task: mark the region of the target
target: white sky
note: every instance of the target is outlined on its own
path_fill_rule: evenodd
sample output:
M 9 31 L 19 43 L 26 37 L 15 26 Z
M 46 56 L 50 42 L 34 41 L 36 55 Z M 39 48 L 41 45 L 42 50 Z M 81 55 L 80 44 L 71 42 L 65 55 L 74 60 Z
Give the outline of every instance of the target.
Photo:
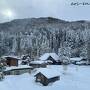
M 83 2 L 87 2 L 90 3 L 90 0 L 0 0 L 0 22 L 5 22 L 9 20 L 17 19 L 22 18 L 40 17 L 47 17 L 49 16 L 59 18 L 65 20 L 70 20 L 68 21 L 77 20 L 90 20 L 90 5 L 88 5 L 82 6 L 84 5 L 76 6 L 71 6 L 71 2 L 77 2 L 77 1 L 81 3 Z

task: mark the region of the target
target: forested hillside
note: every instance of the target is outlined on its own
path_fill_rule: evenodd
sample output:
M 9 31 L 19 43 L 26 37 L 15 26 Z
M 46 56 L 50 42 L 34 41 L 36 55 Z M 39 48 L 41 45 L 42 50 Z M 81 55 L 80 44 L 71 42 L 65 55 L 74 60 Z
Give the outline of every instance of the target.
M 0 25 L 0 56 L 9 54 L 8 55 L 12 54 L 16 55 L 29 54 L 31 57 L 32 58 L 40 55 L 46 52 L 56 52 L 59 56 L 61 55 L 65 55 L 69 57 L 84 56 L 86 57 L 87 51 L 87 42 L 89 41 L 90 35 L 90 22 L 86 21 L 76 21 L 70 22 L 54 18 L 50 17 L 46 17 L 48 18 L 38 18 L 20 19 L 14 20 L 10 22 L 2 23 Z

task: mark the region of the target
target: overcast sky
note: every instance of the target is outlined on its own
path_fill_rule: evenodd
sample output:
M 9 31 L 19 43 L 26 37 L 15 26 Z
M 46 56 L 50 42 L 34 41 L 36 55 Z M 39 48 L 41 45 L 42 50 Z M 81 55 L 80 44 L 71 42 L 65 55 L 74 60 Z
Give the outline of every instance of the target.
M 0 22 L 5 22 L 9 20 L 24 18 L 39 17 L 47 17 L 49 16 L 59 18 L 65 20 L 70 20 L 68 21 L 77 20 L 90 20 L 90 5 L 79 5 L 77 6 L 73 5 L 72 7 L 71 3 L 74 2 L 75 2 L 79 1 L 77 2 L 81 3 L 85 2 L 90 3 L 90 0 L 4 0 L 0 0 Z

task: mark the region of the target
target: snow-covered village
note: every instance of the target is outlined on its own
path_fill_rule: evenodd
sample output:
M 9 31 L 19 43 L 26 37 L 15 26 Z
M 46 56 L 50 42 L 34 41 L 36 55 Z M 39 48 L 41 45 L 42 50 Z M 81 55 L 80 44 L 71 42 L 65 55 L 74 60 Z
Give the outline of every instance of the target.
M 56 90 L 54 89 L 59 90 L 61 89 L 66 90 L 68 89 L 73 90 L 71 89 L 80 90 L 89 90 L 90 86 L 90 76 L 89 78 L 90 72 L 90 66 L 87 60 L 80 57 L 71 58 L 63 57 L 61 60 L 60 57 L 55 53 L 46 53 L 42 55 L 41 56 L 39 59 L 31 61 L 30 57 L 26 55 L 25 57 L 24 54 L 21 58 L 14 56 L 3 56 L 0 61 L 0 90 L 31 90 Z
M 90 16 L 88 12 L 90 12 L 90 7 L 89 2 L 84 2 L 84 3 L 80 0 L 78 0 L 82 2 L 75 2 L 75 0 L 0 0 L 0 90 L 90 90 Z M 85 0 L 88 1 L 90 0 Z M 81 5 L 76 5 L 79 4 Z

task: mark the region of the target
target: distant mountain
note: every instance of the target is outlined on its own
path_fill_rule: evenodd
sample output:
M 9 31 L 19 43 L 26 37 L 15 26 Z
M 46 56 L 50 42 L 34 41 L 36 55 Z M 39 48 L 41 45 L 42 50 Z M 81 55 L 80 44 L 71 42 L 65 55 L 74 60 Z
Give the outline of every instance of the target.
M 88 41 L 90 37 L 90 22 L 88 21 L 80 20 L 82 21 L 72 21 L 72 22 L 61 20 L 56 18 L 48 17 L 42 17 L 40 18 L 36 18 L 18 19 L 14 20 L 10 22 L 2 23 L 0 25 L 0 55 L 11 54 L 21 55 L 24 54 L 29 54 L 32 58 L 36 56 L 38 56 L 46 52 L 55 52 L 59 54 L 59 55 L 63 55 L 74 56 L 81 56 L 86 55 L 86 46 Z

